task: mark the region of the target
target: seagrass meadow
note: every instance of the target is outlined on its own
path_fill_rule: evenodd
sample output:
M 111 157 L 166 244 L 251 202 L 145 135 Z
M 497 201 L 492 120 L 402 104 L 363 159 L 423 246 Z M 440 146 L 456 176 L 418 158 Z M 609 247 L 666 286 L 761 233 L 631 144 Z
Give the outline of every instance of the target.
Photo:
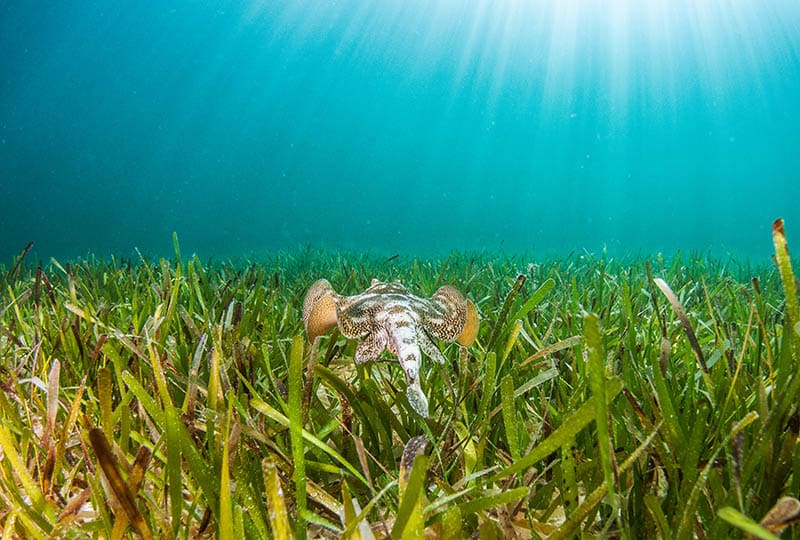
M 132 539 L 439 538 L 800 539 L 800 305 L 788 244 L 800 251 L 800 0 L 117 0 L 81 2 L 0 2 L 0 539 Z
M 3 538 L 600 538 L 800 538 L 799 479 L 800 312 L 782 221 L 773 224 L 775 263 L 752 266 L 696 255 L 620 260 L 586 255 L 543 261 L 458 254 L 439 261 L 306 251 L 281 254 L 269 262 L 209 263 L 182 257 L 176 237 L 174 257 L 157 260 L 85 259 L 28 266 L 24 252 L 3 269 L 0 320 L 0 526 Z M 421 382 L 430 402 L 430 419 L 417 416 L 404 396 L 405 379 L 395 359 L 354 365 L 354 343 L 335 333 L 307 344 L 300 313 L 306 287 L 322 275 L 344 292 L 362 291 L 373 277 L 399 280 L 422 295 L 444 284 L 456 284 L 475 301 L 483 322 L 476 343 L 466 350 L 453 343 L 443 349 L 446 365 L 424 361 Z

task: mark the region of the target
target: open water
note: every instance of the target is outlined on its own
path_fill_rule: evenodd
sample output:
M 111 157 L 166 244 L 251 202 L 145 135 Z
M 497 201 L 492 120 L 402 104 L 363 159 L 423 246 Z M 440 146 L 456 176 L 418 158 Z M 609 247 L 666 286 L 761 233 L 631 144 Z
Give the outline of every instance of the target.
M 770 223 L 780 215 L 786 219 L 790 243 L 800 243 L 800 2 L 785 0 L 492 0 L 355 0 L 125 1 L 33 2 L 0 1 L 0 261 L 6 263 L 31 240 L 38 259 L 99 255 L 169 254 L 177 231 L 184 252 L 210 257 L 237 257 L 303 247 L 433 255 L 459 250 L 558 255 L 585 251 L 623 255 L 696 251 L 766 260 L 771 250 Z

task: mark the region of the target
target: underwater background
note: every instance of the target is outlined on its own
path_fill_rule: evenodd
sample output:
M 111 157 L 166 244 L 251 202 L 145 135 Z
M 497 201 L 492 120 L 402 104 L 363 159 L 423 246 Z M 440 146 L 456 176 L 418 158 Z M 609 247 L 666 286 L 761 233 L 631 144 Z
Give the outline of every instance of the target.
M 604 250 L 615 256 L 696 251 L 766 260 L 772 250 L 770 224 L 779 215 L 786 219 L 789 240 L 800 241 L 800 2 L 785 0 L 697 1 L 504 1 L 408 0 L 294 1 L 0 3 L 0 261 L 8 262 L 31 240 L 38 259 L 100 255 L 170 254 L 175 230 L 184 252 L 206 257 L 239 257 L 302 247 L 430 255 L 458 250 L 563 255 Z

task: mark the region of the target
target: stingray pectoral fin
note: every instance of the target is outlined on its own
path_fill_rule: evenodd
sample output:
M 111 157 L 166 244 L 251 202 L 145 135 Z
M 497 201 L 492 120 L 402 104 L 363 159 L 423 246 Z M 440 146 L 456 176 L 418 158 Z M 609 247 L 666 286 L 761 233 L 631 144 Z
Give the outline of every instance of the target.
M 463 328 L 457 339 L 458 343 L 465 347 L 471 345 L 476 339 L 480 325 L 477 311 L 471 300 L 467 299 L 466 302 L 466 320 Z
M 361 364 L 371 360 L 377 359 L 386 347 L 387 341 L 385 332 L 379 331 L 375 331 L 366 335 L 358 345 L 355 352 L 355 363 Z
M 336 294 L 327 280 L 321 279 L 314 283 L 309 289 L 306 295 L 303 306 L 303 316 L 304 326 L 309 340 L 312 341 L 317 337 L 327 332 L 337 324 L 337 317 L 335 301 Z
M 441 340 L 450 342 L 456 340 L 464 327 L 466 316 L 466 301 L 461 292 L 450 286 L 443 286 L 437 290 L 424 307 L 423 325 L 428 333 Z

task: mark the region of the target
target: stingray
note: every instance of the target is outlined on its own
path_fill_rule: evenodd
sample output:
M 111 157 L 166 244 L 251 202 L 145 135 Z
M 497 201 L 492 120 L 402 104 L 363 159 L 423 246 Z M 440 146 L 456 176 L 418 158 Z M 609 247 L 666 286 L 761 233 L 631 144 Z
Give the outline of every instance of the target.
M 476 340 L 479 327 L 478 315 L 474 304 L 455 288 L 450 286 L 442 286 L 428 299 L 411 294 L 400 281 L 382 282 L 373 279 L 370 287 L 361 294 L 350 296 L 343 296 L 336 293 L 327 280 L 321 279 L 311 285 L 304 300 L 303 311 L 304 326 L 310 342 L 336 326 L 346 338 L 360 340 L 356 348 L 354 360 L 358 364 L 377 359 L 385 349 L 397 358 L 406 376 L 408 384 L 406 394 L 413 409 L 423 417 L 428 417 L 428 401 L 421 389 L 419 373 L 422 352 L 441 365 L 445 360 L 433 338 L 448 342 L 456 341 L 466 348 Z

